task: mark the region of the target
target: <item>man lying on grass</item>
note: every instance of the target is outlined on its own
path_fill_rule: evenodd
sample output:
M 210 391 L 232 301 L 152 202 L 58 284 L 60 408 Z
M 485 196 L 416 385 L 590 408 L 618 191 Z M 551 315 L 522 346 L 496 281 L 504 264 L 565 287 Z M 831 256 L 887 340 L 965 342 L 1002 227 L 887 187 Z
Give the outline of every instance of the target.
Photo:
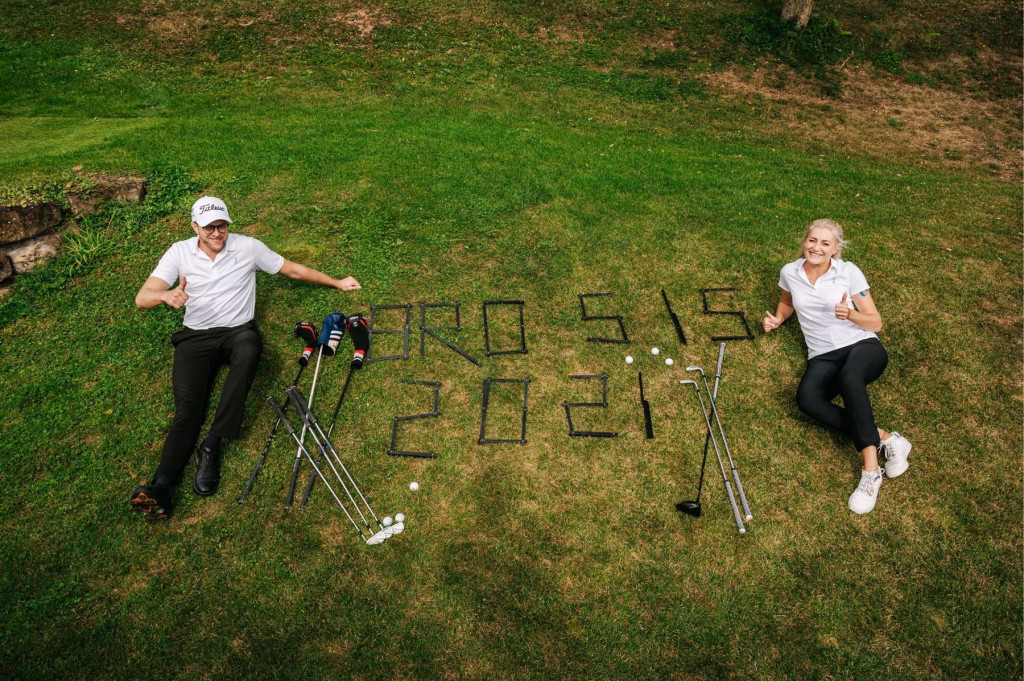
M 257 239 L 227 232 L 231 220 L 223 200 L 207 196 L 196 201 L 192 208 L 192 225 L 195 237 L 172 244 L 138 292 L 135 302 L 140 309 L 151 309 L 163 303 L 174 308 L 185 307 L 184 328 L 170 336 L 175 349 L 172 378 L 175 414 L 163 447 L 161 461 L 150 484 L 138 486 L 131 495 L 131 506 L 149 519 L 167 518 L 171 512 L 171 490 L 179 483 L 191 452 L 195 446 L 197 467 L 192 488 L 200 496 L 212 495 L 217 489 L 220 477 L 220 446 L 223 439 L 235 439 L 239 435 L 246 397 L 253 382 L 262 348 L 262 339 L 254 323 L 256 270 L 283 274 L 289 278 L 348 291 L 361 288 L 353 276 L 337 279 L 288 260 L 273 251 Z M 229 370 L 209 433 L 196 445 L 217 371 L 227 363 Z M 180 280 L 180 285 L 172 290 L 171 286 Z

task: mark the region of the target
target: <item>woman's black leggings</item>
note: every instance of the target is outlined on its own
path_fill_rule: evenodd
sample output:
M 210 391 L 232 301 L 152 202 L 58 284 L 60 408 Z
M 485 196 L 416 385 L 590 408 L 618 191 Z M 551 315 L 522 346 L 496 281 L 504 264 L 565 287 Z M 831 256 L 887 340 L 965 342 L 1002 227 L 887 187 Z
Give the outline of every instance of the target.
M 858 452 L 869 446 L 879 446 L 879 438 L 866 386 L 881 376 L 888 364 L 888 356 L 882 344 L 876 339 L 866 339 L 855 344 L 819 355 L 809 360 L 797 393 L 797 404 L 803 412 L 833 428 L 844 430 L 853 440 Z M 842 397 L 843 407 L 836 405 L 832 401 L 837 395 Z

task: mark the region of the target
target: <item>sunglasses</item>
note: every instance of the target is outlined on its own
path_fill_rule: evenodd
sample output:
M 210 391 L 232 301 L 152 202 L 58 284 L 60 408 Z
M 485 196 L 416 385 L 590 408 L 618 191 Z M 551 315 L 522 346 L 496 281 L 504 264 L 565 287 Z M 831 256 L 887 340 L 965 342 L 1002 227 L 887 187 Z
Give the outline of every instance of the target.
M 214 231 L 223 232 L 227 232 L 228 228 L 228 224 L 218 226 L 212 225 L 201 226 L 200 229 L 202 229 L 204 233 L 208 235 L 213 233 Z

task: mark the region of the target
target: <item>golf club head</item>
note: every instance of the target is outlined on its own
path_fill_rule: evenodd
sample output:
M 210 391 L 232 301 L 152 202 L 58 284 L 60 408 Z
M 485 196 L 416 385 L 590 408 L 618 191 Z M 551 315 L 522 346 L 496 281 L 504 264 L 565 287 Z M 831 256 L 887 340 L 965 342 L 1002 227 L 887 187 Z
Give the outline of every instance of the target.
M 697 381 L 690 379 L 683 379 L 678 382 L 683 385 L 688 384 L 697 385 Z
M 372 536 L 368 539 L 364 539 L 365 543 L 369 545 L 373 545 L 381 543 L 387 539 L 389 535 L 387 535 L 383 529 Z
M 689 372 L 692 371 L 699 371 L 703 377 L 706 374 L 701 366 L 687 366 L 685 370 Z
M 702 515 L 702 508 L 699 501 L 682 501 L 676 504 L 676 509 L 693 517 L 698 518 Z

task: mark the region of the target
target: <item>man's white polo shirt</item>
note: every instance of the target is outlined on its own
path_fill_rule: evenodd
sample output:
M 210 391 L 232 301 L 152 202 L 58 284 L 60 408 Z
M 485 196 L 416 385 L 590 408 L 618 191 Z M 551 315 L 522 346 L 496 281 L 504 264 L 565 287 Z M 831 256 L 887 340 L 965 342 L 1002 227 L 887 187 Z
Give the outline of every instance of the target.
M 792 295 L 793 303 L 808 349 L 808 359 L 827 352 L 848 346 L 865 339 L 878 337 L 875 333 L 863 329 L 850 320 L 840 320 L 835 317 L 835 307 L 846 292 L 848 305 L 855 306 L 855 296 L 869 288 L 868 282 L 860 269 L 854 264 L 832 258 L 829 270 L 812 285 L 809 280 L 803 266 L 806 260 L 802 257 L 781 268 L 779 286 Z
M 244 235 L 229 233 L 222 251 L 212 260 L 199 246 L 199 238 L 195 237 L 173 244 L 162 257 L 151 276 L 159 278 L 171 285 L 183 277 L 186 281 L 186 292 L 190 297 L 185 306 L 184 327 L 196 330 L 243 325 L 253 319 L 255 312 L 255 273 L 257 269 L 273 274 L 281 270 L 285 259 L 258 240 Z

